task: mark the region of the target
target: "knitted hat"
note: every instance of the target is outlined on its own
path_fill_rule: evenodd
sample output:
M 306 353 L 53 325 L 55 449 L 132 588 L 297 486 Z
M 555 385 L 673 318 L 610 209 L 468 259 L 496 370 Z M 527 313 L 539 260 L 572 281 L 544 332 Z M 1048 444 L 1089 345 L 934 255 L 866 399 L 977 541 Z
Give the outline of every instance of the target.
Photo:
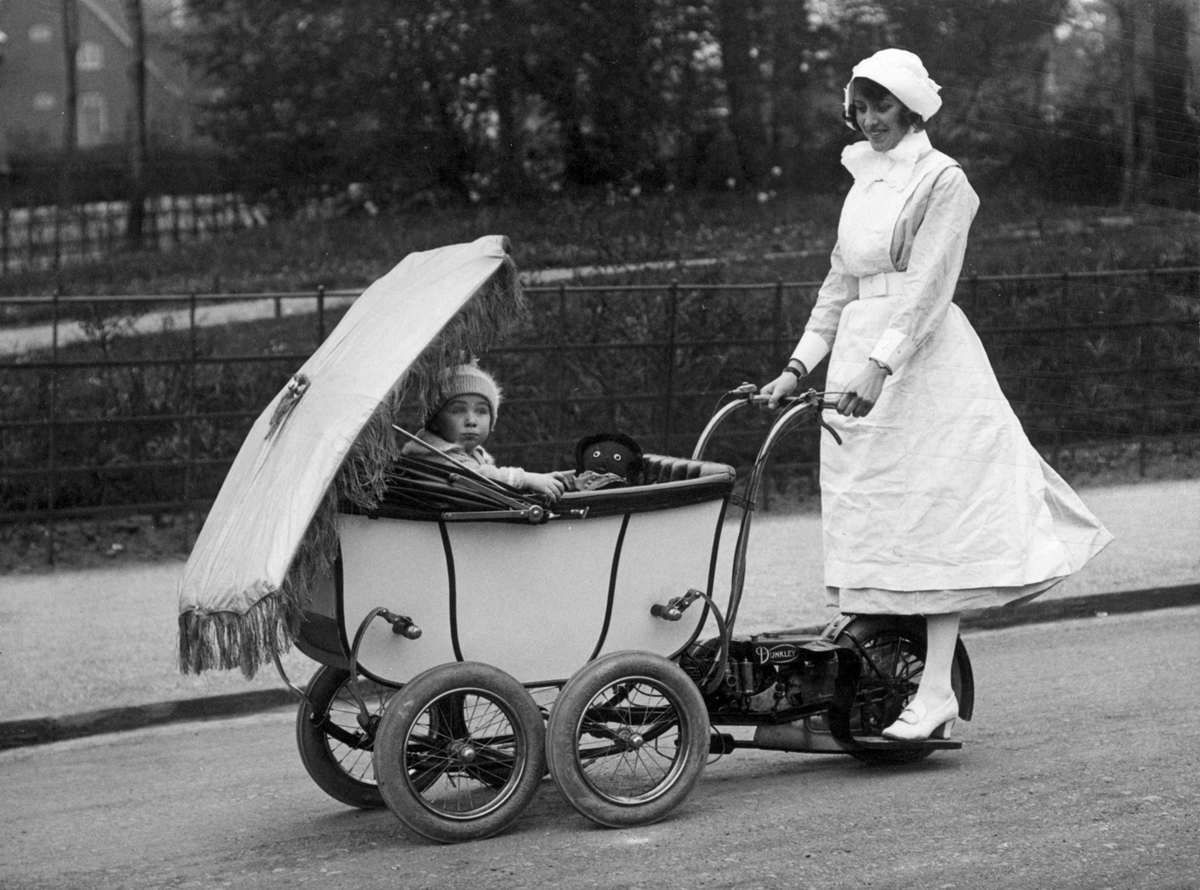
M 435 413 L 451 399 L 468 394 L 476 394 L 487 400 L 491 409 L 492 423 L 496 421 L 501 400 L 501 390 L 493 377 L 473 362 L 452 367 L 444 371 L 439 379 Z
M 852 119 L 852 86 L 855 78 L 866 78 L 883 86 L 907 107 L 927 121 L 941 108 L 942 101 L 939 95 L 941 87 L 930 78 L 918 55 L 905 50 L 889 48 L 879 51 L 855 65 L 844 91 L 844 107 L 848 121 Z

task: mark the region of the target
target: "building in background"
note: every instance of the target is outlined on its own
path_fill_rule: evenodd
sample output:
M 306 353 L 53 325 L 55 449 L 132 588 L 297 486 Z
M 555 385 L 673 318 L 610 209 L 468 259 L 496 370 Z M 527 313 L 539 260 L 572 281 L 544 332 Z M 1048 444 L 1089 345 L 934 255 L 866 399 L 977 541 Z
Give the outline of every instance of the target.
M 0 0 L 0 135 L 0 169 L 7 165 L 10 156 L 33 160 L 56 155 L 63 148 L 66 84 L 62 20 L 64 0 Z M 129 76 L 133 39 L 121 0 L 74 0 L 78 5 L 77 100 L 77 147 L 84 149 L 123 144 L 130 129 L 133 112 L 133 93 Z M 143 0 L 146 35 L 147 73 L 147 116 L 150 141 L 158 146 L 184 149 L 196 143 L 193 94 L 184 66 L 175 51 L 183 25 L 183 0 Z

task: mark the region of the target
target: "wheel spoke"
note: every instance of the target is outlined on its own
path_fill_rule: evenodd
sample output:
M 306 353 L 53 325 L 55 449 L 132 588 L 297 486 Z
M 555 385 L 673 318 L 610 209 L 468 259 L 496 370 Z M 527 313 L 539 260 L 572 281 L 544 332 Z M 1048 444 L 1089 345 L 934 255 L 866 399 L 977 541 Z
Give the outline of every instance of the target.
M 428 725 L 435 728 L 424 735 L 410 734 L 402 753 L 410 784 L 422 805 L 440 816 L 450 818 L 477 818 L 497 808 L 510 796 L 524 742 L 518 731 L 513 716 L 500 698 L 479 690 L 467 692 L 455 690 L 440 697 L 424 709 Z
M 670 775 L 679 758 L 678 729 L 679 714 L 662 689 L 647 681 L 623 682 L 606 687 L 592 700 L 595 707 L 589 706 L 578 734 L 580 769 L 597 792 L 608 799 L 626 802 L 652 797 L 658 788 Z M 588 736 L 610 742 L 601 746 L 588 746 Z M 668 732 L 675 741 L 672 751 L 667 746 Z

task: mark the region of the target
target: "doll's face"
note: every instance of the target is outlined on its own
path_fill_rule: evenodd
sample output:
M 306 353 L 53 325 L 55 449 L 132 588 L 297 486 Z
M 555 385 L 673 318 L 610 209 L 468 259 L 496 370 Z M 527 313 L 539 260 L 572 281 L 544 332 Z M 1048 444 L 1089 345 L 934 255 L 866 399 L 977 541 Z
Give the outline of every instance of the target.
M 610 441 L 600 441 L 589 446 L 584 450 L 582 470 L 590 470 L 603 473 L 611 473 L 627 478 L 634 463 L 635 456 L 632 450 L 622 443 Z
M 492 423 L 491 404 L 481 396 L 473 394 L 465 394 L 451 399 L 445 403 L 435 416 L 430 426 L 437 434 L 447 441 L 470 449 L 484 444 L 490 434 Z

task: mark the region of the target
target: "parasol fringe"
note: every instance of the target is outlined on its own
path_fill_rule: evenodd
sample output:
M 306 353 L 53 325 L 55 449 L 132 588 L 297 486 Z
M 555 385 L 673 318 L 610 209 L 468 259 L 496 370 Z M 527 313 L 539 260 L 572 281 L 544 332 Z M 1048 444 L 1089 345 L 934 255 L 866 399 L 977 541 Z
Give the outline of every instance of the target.
M 338 554 L 336 515 L 343 499 L 365 509 L 375 509 L 383 499 L 388 469 L 400 455 L 401 445 L 392 428 L 403 404 L 415 402 L 424 417 L 434 409 L 438 378 L 443 370 L 485 351 L 526 307 L 515 264 L 507 256 L 502 264 L 399 379 L 364 426 L 313 516 L 282 585 L 262 596 L 244 613 L 189 610 L 179 615 L 179 667 L 182 673 L 198 673 L 211 669 L 239 669 L 249 679 L 258 669 L 291 648 L 314 586 L 331 572 Z

